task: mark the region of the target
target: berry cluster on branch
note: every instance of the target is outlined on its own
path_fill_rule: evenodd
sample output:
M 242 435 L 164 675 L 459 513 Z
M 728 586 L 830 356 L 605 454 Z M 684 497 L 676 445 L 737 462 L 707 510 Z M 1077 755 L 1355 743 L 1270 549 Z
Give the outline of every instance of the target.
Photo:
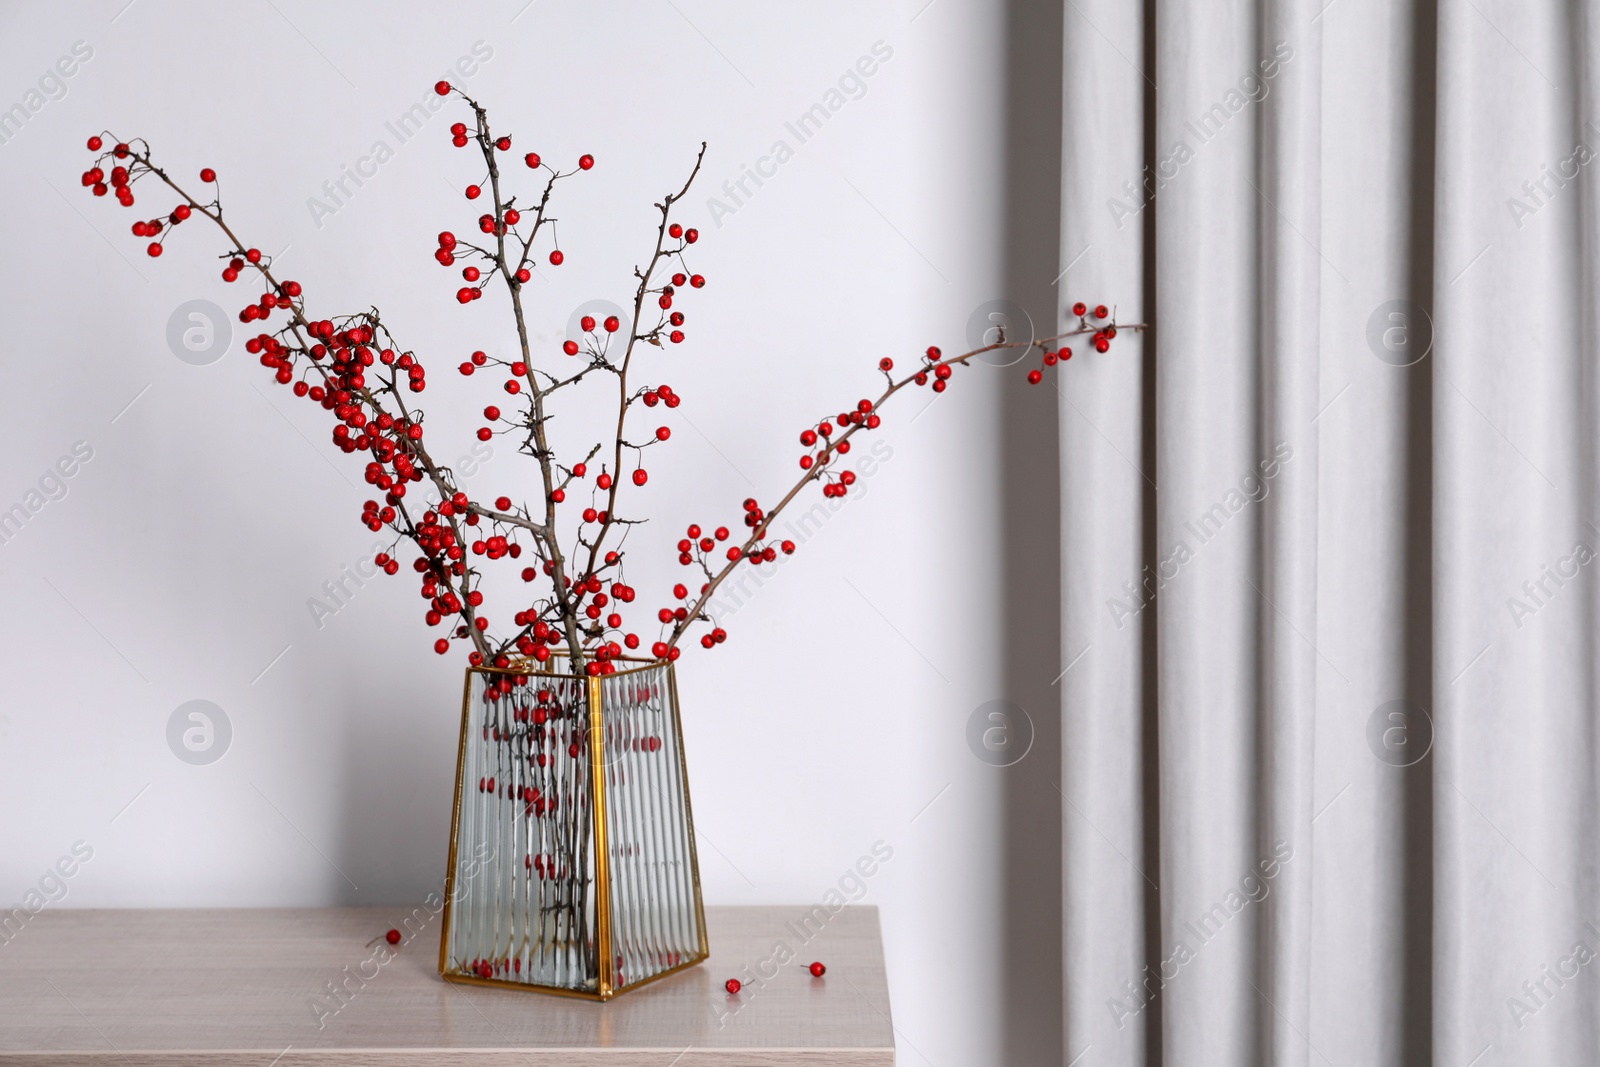
M 468 642 L 473 666 L 566 656 L 576 673 L 607 674 L 643 640 L 623 619 L 638 593 L 625 579 L 628 533 L 643 520 L 623 510 L 622 487 L 631 483 L 630 498 L 649 483 L 645 451 L 671 440 L 668 424 L 637 430 L 647 417 L 638 409 L 677 408 L 683 398 L 666 382 L 646 383 L 636 359 L 645 349 L 683 343 L 686 315 L 675 303 L 707 282 L 688 262 L 699 233 L 672 218 L 704 162 L 704 143 L 684 184 L 656 205 L 659 217 L 650 254 L 636 269 L 632 319 L 582 317 L 578 337 L 564 339 L 560 355 L 534 352 L 524 303 L 537 257 L 558 268 L 565 262 L 550 207 L 557 184 L 595 167 L 589 153 L 564 172 L 530 151 L 520 159 L 543 188 L 521 201 L 501 161 L 511 159 L 512 136 L 492 132 L 486 109 L 448 82 L 437 83 L 439 96 L 459 96 L 473 119 L 451 125 L 455 148 L 476 148 L 483 167 L 463 189 L 467 201 L 486 201 L 471 237 L 441 230 L 433 257 L 443 268 L 461 267 L 456 302 L 469 307 L 497 283 L 505 289 L 516 330 L 515 354 L 507 360 L 476 349 L 458 366 L 462 376 L 499 375 L 505 399 L 485 405 L 479 440 L 507 435 L 538 467 L 534 496 L 476 499 L 428 449 L 425 417 L 413 399 L 428 386 L 424 363 L 398 342 L 376 309 L 325 317 L 309 312 L 302 283 L 276 276 L 270 257 L 240 239 L 224 218 L 217 175 L 209 166 L 198 172 L 202 189 L 194 194 L 154 163 L 146 141 L 97 134 L 87 141 L 94 158 L 81 185 L 132 209 L 136 183 L 153 183 L 178 201 L 165 215 L 131 224 L 150 256 L 160 256 L 178 226 L 199 215 L 226 237 L 221 278 L 231 284 L 253 273 L 264 289 L 240 309 L 239 322 L 260 328 L 244 345 L 285 387 L 333 415 L 332 444 L 347 454 L 363 453 L 366 481 L 383 496 L 363 503 L 361 522 L 394 538 L 374 560 L 390 576 L 401 570 L 400 544 L 410 543 L 427 625 L 447 629 L 433 646 L 442 655 L 457 641 Z M 1110 309 L 1076 304 L 1077 327 L 1050 338 L 996 342 L 952 357 L 930 346 L 913 371 L 896 378 L 892 358 L 879 360 L 884 391 L 801 430 L 800 477 L 772 506 L 744 500 L 742 533 L 692 523 L 677 544 L 679 564 L 699 571 L 697 587 L 676 583 L 671 603 L 655 612 L 660 629 L 649 650 L 657 659 L 677 659 L 681 639 L 697 626 L 706 649 L 727 639 L 708 608 L 717 588 L 740 567 L 770 564 L 796 544 L 769 536 L 777 517 L 813 482 L 829 497 L 846 496 L 857 476 L 840 462 L 856 433 L 878 430 L 884 405 L 907 387 L 945 391 L 957 367 L 996 349 L 1024 348 L 1039 355 L 1026 380 L 1037 385 L 1047 369 L 1072 357 L 1066 339 L 1087 335 L 1096 351 L 1107 352 L 1120 327 Z M 587 380 L 615 390 L 615 423 L 573 463 L 558 455 L 548 435 L 552 397 Z M 494 627 L 484 609 L 485 563 L 526 558 L 519 575 L 536 589 L 516 598 L 510 626 Z M 436 507 L 407 492 L 421 482 L 438 494 Z

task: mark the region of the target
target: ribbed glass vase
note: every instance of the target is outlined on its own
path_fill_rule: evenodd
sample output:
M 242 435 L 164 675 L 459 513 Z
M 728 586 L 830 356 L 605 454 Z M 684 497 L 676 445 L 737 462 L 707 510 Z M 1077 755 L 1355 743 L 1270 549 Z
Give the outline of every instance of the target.
M 571 674 L 570 661 L 554 656 L 544 665 L 520 661 L 507 668 L 470 668 L 466 679 L 439 972 L 446 980 L 507 986 L 604 1000 L 707 959 L 708 953 L 673 664 L 642 660 L 613 661 L 614 673 L 596 676 Z

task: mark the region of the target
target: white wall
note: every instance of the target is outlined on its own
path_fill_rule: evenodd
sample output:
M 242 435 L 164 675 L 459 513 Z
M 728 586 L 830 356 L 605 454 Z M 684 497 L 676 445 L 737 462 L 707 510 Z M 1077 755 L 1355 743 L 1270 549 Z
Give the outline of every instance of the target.
M 438 229 L 468 230 L 478 211 L 450 192 L 472 179 L 467 154 L 449 148 L 447 109 L 319 227 L 306 201 L 368 150 L 451 63 L 482 39 L 494 53 L 468 84 L 518 145 L 564 161 L 592 151 L 601 165 L 562 190 L 560 233 L 570 261 L 537 289 L 538 333 L 550 351 L 578 301 L 621 294 L 650 237 L 652 201 L 680 182 L 701 138 L 712 145 L 687 217 L 706 234 L 695 253 L 711 285 L 687 302 L 690 342 L 660 360 L 684 401 L 670 454 L 653 462 L 654 547 L 635 551 L 633 577 L 653 605 L 677 574 L 669 543 L 687 521 L 731 521 L 752 484 L 769 498 L 793 476 L 798 429 L 873 389 L 880 355 L 908 365 L 926 344 L 959 345 L 970 310 L 1001 294 L 1003 10 L 974 0 L 772 7 L 692 0 L 629 4 L 333 5 L 110 1 L 0 6 L 0 108 L 10 107 L 78 40 L 94 54 L 0 151 L 4 225 L 0 508 L 16 503 L 78 441 L 94 455 L 0 552 L 0 900 L 19 899 L 77 839 L 94 847 L 63 907 L 319 905 L 418 901 L 443 876 L 462 658 L 434 656 L 411 573 L 370 583 L 319 629 L 306 602 L 369 550 L 359 461 L 325 446 L 326 416 L 287 395 L 241 346 L 210 367 L 180 363 L 164 339 L 173 308 L 202 297 L 236 310 L 245 291 L 217 280 L 218 241 L 192 221 L 152 261 L 127 226 L 172 205 L 147 195 L 133 213 L 79 189 L 86 135 L 105 128 L 146 138 L 176 175 L 217 167 L 229 215 L 330 313 L 375 305 L 430 365 L 429 411 L 461 453 L 492 387 L 449 370 L 474 347 L 505 351 L 514 337 L 501 300 L 460 309 L 430 252 Z M 969 753 L 964 732 L 973 709 L 1010 691 L 1003 670 L 1000 389 L 1021 390 L 1020 372 L 973 371 L 913 423 L 928 393 L 897 401 L 882 434 L 894 453 L 861 494 L 729 623 L 730 642 L 712 654 L 691 647 L 680 664 L 705 890 L 710 903 L 814 902 L 880 839 L 895 849 L 865 897 L 882 908 L 902 1063 L 1021 1062 L 1005 1035 L 1002 879 L 1003 775 Z M 712 223 L 704 198 L 762 154 L 878 40 L 894 54 L 850 102 L 733 216 Z M 174 708 L 197 697 L 222 706 L 234 732 L 224 759 L 198 768 L 175 759 L 164 734 Z M 502 446 L 470 484 L 488 494 L 531 486 L 528 465 Z M 1042 389 L 1024 401 L 1047 413 L 1054 398 Z

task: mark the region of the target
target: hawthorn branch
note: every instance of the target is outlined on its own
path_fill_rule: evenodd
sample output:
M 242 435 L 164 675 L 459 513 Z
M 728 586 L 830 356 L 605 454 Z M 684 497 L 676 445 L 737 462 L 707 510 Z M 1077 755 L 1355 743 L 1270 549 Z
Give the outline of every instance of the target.
M 453 89 L 472 107 L 476 118 L 476 138 L 487 165 L 494 207 L 495 265 L 510 294 L 529 397 L 531 431 L 535 444 L 534 457 L 540 468 L 545 504 L 543 543 L 561 628 L 565 631 L 574 673 L 583 674 L 583 655 L 576 604 L 565 569 L 566 562 L 556 535 L 557 478 L 545 428 L 544 393 L 532 368 L 532 355 L 522 298 L 522 285 L 516 274 L 527 260 L 533 236 L 524 244 L 518 267 L 511 267 L 506 256 L 504 220 L 506 205 L 502 192 L 496 149 L 486 110 L 460 89 Z M 545 208 L 555 181 L 562 177 L 558 172 L 550 179 L 536 214 L 535 231 L 545 222 Z
M 840 452 L 839 446 L 849 441 L 865 427 L 864 422 L 855 422 L 839 436 L 828 439 L 817 459 L 753 529 L 751 534 L 739 548 L 739 555 L 713 571 L 705 561 L 704 553 L 696 554 L 708 580 L 684 617 L 673 624 L 667 643 L 669 653 L 692 625 L 709 619 L 706 609 L 717 590 L 742 564 L 756 564 L 768 530 L 794 499 L 812 482 L 823 478 Z M 925 380 L 942 366 L 966 366 L 972 359 L 992 351 L 1021 348 L 1045 350 L 1050 343 L 1114 328 L 1138 333 L 1147 329 L 1146 324 L 1120 324 L 1113 321 L 1106 325 L 1094 326 L 1085 323 L 1078 328 L 1044 338 L 1012 342 L 1002 340 L 961 354 L 926 362 L 917 371 L 898 380 L 890 379 L 888 386 L 872 405 L 872 413 L 878 413 L 891 398 L 921 377 Z
M 272 271 L 267 256 L 251 262 L 248 248 L 225 221 L 219 197 L 208 205 L 199 201 L 151 160 L 147 143 L 133 140 L 127 155 L 156 176 L 190 208 L 212 222 L 230 241 L 237 257 L 254 267 L 275 294 L 285 290 Z M 485 659 L 491 654 L 486 640 L 476 623 L 476 613 L 465 594 L 478 572 L 463 560 L 461 611 L 470 638 Z M 401 448 L 418 459 L 422 467 L 446 500 L 450 497 L 449 487 L 422 442 L 400 433 Z M 299 352 L 308 354 L 310 347 L 305 338 L 314 333 L 304 311 L 303 300 L 292 300 L 285 309 L 290 312 L 291 322 L 285 329 L 293 335 Z M 385 413 L 382 403 L 371 389 L 352 390 L 373 412 Z M 342 388 L 328 368 L 312 360 L 325 388 Z M 405 420 L 412 422 L 397 388 L 393 394 Z M 420 539 L 407 513 L 408 536 L 420 544 Z M 443 567 L 446 591 L 455 592 L 448 576 L 449 567 Z M 451 516 L 450 524 L 458 543 L 463 543 L 459 529 Z M 133 145 L 144 145 L 143 150 L 135 149 Z
M 628 377 L 636 345 L 642 336 L 639 330 L 645 299 L 651 291 L 648 281 L 664 256 L 663 247 L 667 239 L 672 206 L 686 195 L 703 165 L 707 144 L 703 141 L 693 168 L 677 194 L 666 194 L 662 203 L 656 205 L 660 214 L 656 240 L 649 264 L 642 272 L 634 271 L 639 279 L 635 296 L 633 319 L 629 329 L 629 339 L 618 370 L 618 405 L 611 488 L 608 492 L 606 517 L 590 551 L 587 570 L 592 572 L 615 515 L 617 498 L 622 476 L 622 452 L 627 445 L 624 439 L 626 416 L 635 398 L 628 394 Z

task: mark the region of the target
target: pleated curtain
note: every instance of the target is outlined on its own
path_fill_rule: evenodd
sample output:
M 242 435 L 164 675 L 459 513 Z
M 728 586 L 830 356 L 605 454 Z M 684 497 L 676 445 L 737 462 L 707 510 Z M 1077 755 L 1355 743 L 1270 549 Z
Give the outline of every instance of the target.
M 1065 0 L 1061 317 L 1076 298 L 1118 304 L 1118 320 L 1151 328 L 1071 361 L 1061 385 L 1063 927 L 1065 1060 L 1077 1067 L 1227 1064 L 1487 1067 L 1600 1063 L 1600 925 L 1596 699 L 1600 509 L 1596 491 L 1596 171 L 1600 166 L 1594 7 L 1570 2 L 1337 0 Z

